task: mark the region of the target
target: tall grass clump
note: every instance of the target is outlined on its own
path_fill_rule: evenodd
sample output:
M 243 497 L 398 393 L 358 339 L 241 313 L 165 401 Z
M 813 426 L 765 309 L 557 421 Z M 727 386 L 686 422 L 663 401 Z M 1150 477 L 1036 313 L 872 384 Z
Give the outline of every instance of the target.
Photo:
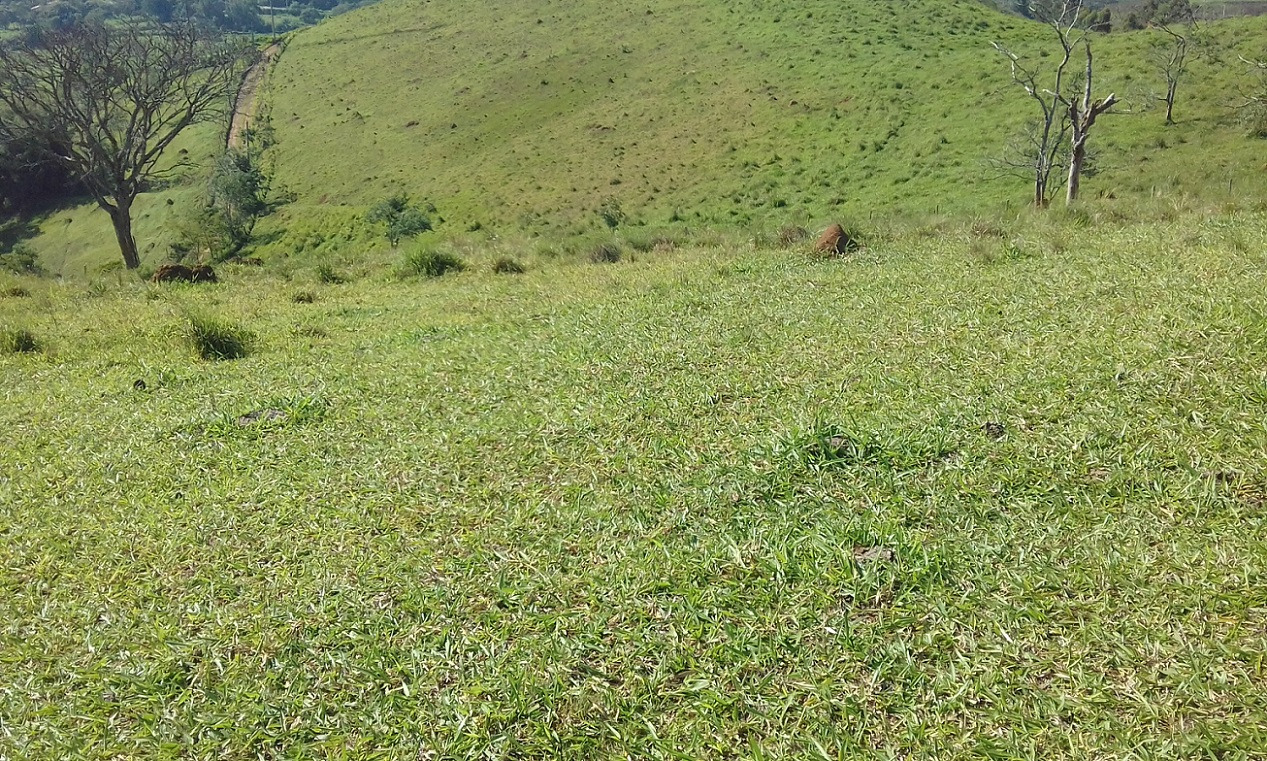
M 34 353 L 40 351 L 40 343 L 33 332 L 25 328 L 2 327 L 0 331 L 0 354 L 11 354 Z
M 451 253 L 425 247 L 421 247 L 406 254 L 402 262 L 398 273 L 401 278 L 418 277 L 438 277 L 451 272 L 459 272 L 466 268 L 464 261 L 459 257 Z
M 778 233 L 777 238 L 780 246 L 784 248 L 789 248 L 807 241 L 810 237 L 810 233 L 805 227 L 797 225 L 788 225 L 781 228 Z
M 591 249 L 589 256 L 590 261 L 594 263 L 615 263 L 620 261 L 622 254 L 620 247 L 614 243 L 607 242 L 598 244 Z
M 328 263 L 320 263 L 315 269 L 315 273 L 317 278 L 321 283 L 329 285 L 337 285 L 347 282 L 347 278 Z
M 247 356 L 255 340 L 254 333 L 229 321 L 199 314 L 189 314 L 187 318 L 187 341 L 201 359 L 214 361 L 238 359 Z
M 522 274 L 526 271 L 524 266 L 516 260 L 510 257 L 504 256 L 497 259 L 493 264 L 492 271 L 496 274 Z

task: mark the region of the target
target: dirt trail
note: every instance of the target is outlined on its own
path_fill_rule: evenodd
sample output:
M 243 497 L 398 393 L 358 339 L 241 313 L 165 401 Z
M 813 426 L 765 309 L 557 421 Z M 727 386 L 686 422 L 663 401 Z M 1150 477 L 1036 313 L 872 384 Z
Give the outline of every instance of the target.
M 227 140 L 227 147 L 232 150 L 239 150 L 244 147 L 244 136 L 255 114 L 257 106 L 258 91 L 269 69 L 281 52 L 282 44 L 277 41 L 265 49 L 256 63 L 249 68 L 244 76 L 234 103 L 232 118 Z

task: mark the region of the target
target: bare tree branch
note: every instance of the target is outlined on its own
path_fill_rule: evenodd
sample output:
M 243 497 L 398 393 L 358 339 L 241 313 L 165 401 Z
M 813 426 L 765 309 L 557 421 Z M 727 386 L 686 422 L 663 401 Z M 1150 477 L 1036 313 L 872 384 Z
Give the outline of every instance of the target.
M 1009 60 L 1012 82 L 1023 89 L 1036 106 L 1040 115 L 1029 131 L 1025 164 L 1031 168 L 1034 185 L 1033 204 L 1044 208 L 1051 199 L 1051 176 L 1059 163 L 1058 158 L 1070 128 L 1067 113 L 1071 98 L 1064 78 L 1075 46 L 1082 37 L 1076 28 L 1082 11 L 1081 0 L 1051 0 L 1035 9 L 1038 16 L 1053 31 L 1062 51 L 1062 57 L 1054 69 L 1046 73 L 1025 64 L 1016 53 L 996 42 L 991 45 Z
M 1097 101 L 1093 101 L 1093 58 L 1090 42 L 1084 40 L 1086 62 L 1082 98 L 1069 104 L 1069 117 L 1071 125 L 1071 148 L 1067 183 L 1066 204 L 1072 204 L 1078 197 L 1083 166 L 1085 161 L 1087 143 L 1091 130 L 1099 116 L 1113 108 L 1119 101 L 1114 93 Z
M 1195 18 L 1189 15 L 1186 28 L 1179 32 L 1166 23 L 1158 21 L 1151 24 L 1152 28 L 1163 32 L 1169 39 L 1154 43 L 1150 50 L 1149 57 L 1155 70 L 1161 73 L 1166 83 L 1165 95 L 1155 96 L 1166 105 L 1165 122 L 1168 126 L 1174 124 L 1173 112 L 1179 84 L 1185 75 L 1192 57 L 1197 53 L 1198 28 Z
M 1051 196 L 1050 183 L 1052 173 L 1057 167 L 1065 139 L 1069 140 L 1068 176 L 1066 200 L 1069 204 L 1077 197 L 1089 133 L 1099 116 L 1113 108 L 1119 102 L 1115 95 L 1093 101 L 1092 88 L 1093 67 L 1090 41 L 1080 27 L 1084 0 L 1046 0 L 1039 8 L 1039 18 L 1049 27 L 1063 54 L 1056 65 L 1043 71 L 1026 65 L 1019 56 L 998 43 L 993 43 L 994 48 L 1009 59 L 1012 81 L 1023 89 L 1035 103 L 1039 113 L 1028 148 L 1034 183 L 1034 205 L 1046 206 Z M 1080 45 L 1086 50 L 1086 65 L 1080 94 L 1073 90 L 1067 76 L 1074 50 Z

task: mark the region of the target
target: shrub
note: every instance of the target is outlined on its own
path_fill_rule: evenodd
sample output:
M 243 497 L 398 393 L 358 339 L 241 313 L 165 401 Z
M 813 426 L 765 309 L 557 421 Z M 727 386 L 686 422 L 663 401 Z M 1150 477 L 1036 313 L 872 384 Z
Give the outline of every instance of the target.
M 371 223 L 384 225 L 385 234 L 393 248 L 397 246 L 402 238 L 411 237 L 433 229 L 430 219 L 424 214 L 422 209 L 410 204 L 408 196 L 403 193 L 399 193 L 374 205 L 366 215 L 366 220 Z
M 614 263 L 620 261 L 622 252 L 619 246 L 614 243 L 607 242 L 596 245 L 590 252 L 589 257 L 591 262 L 598 263 Z
M 227 321 L 202 315 L 188 315 L 187 339 L 197 355 L 204 360 L 228 360 L 246 357 L 255 338 L 253 334 L 244 328 Z
M 324 284 L 333 285 L 341 284 L 347 281 L 346 277 L 334 269 L 333 266 L 327 263 L 322 263 L 316 267 L 315 272 L 318 280 Z
M 312 291 L 305 290 L 296 292 L 291 297 L 291 302 L 298 304 L 311 304 L 315 302 L 317 298 L 316 294 Z
M 256 222 L 267 210 L 268 181 L 254 157 L 248 154 L 230 150 L 217 159 L 208 188 L 208 202 L 204 215 L 220 233 L 219 247 L 211 250 L 212 257 L 219 260 L 235 255 L 249 242 Z
M 525 267 L 513 258 L 503 256 L 496 260 L 493 265 L 492 271 L 496 274 L 521 274 L 525 272 Z
M 268 180 L 254 156 L 230 150 L 216 160 L 201 206 L 176 222 L 175 229 L 177 240 L 170 246 L 170 256 L 174 262 L 207 260 L 219 262 L 237 256 L 250 241 L 258 219 L 268 212 Z
M 0 254 L 0 270 L 5 270 L 17 274 L 40 275 L 44 273 L 38 263 L 38 258 L 34 251 L 27 245 L 23 243 L 18 243 L 9 251 Z
M 778 234 L 778 240 L 780 245 L 786 248 L 796 245 L 805 241 L 810 237 L 809 231 L 801 226 L 789 225 L 781 228 Z
M 601 204 L 598 210 L 598 214 L 606 226 L 610 229 L 614 230 L 627 219 L 621 203 L 616 197 L 607 197 Z
M 8 354 L 27 353 L 32 353 L 40 351 L 40 343 L 32 332 L 24 328 L 7 328 L 0 328 L 0 353 Z
M 401 266 L 400 277 L 438 277 L 450 272 L 457 272 L 465 269 L 466 265 L 461 259 L 454 254 L 425 247 L 422 247 L 411 252 L 405 256 Z

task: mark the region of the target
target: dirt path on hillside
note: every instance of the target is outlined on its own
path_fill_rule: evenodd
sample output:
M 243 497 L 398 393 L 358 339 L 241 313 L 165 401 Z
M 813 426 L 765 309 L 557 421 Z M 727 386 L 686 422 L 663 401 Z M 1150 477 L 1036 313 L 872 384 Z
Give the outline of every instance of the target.
M 282 47 L 281 42 L 275 42 L 263 51 L 258 61 L 248 69 L 244 76 L 234 103 L 232 118 L 227 140 L 227 147 L 231 150 L 239 150 L 243 148 L 245 134 L 256 112 L 259 89 L 269 69 L 281 53 Z

